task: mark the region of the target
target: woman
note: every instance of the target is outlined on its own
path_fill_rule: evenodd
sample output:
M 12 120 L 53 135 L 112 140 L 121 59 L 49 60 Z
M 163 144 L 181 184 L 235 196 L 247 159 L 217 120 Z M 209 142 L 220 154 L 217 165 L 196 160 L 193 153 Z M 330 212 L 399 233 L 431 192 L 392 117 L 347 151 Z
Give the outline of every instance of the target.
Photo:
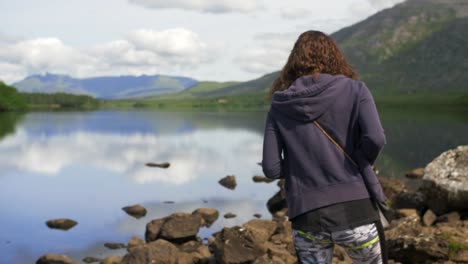
M 355 263 L 386 263 L 386 257 L 383 250 L 384 239 L 375 202 L 385 202 L 386 198 L 379 182 L 371 168 L 386 142 L 385 136 L 372 95 L 364 83 L 357 80 L 357 75 L 333 40 L 322 32 L 308 31 L 300 35 L 293 48 L 286 64 L 273 84 L 270 93 L 272 100 L 270 109 L 267 116 L 264 139 L 262 167 L 266 176 L 275 179 L 284 178 L 289 219 L 292 223 L 295 246 L 299 260 L 303 263 L 331 263 L 335 243 L 343 247 Z M 337 144 L 332 142 L 331 137 Z

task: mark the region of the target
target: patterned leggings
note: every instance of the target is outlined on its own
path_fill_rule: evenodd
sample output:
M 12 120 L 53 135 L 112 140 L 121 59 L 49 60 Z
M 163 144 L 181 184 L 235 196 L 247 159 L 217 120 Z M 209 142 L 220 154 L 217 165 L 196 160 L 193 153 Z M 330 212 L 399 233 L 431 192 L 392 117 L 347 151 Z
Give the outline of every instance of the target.
M 381 249 L 379 241 L 379 237 L 376 225 L 373 223 L 360 226 L 353 229 L 349 229 L 341 231 L 330 232 L 306 232 L 299 230 L 293 229 L 294 241 L 297 255 L 301 263 L 306 264 L 328 264 L 332 261 L 334 245 L 335 243 L 343 247 L 353 261 L 353 263 L 380 264 L 382 263 Z

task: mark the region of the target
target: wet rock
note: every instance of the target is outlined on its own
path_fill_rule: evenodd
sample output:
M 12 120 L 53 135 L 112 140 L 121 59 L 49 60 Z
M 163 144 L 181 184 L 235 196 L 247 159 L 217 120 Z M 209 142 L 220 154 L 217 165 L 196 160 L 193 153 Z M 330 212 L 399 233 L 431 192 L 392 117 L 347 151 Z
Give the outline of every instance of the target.
M 219 211 L 213 208 L 199 208 L 192 212 L 193 215 L 199 215 L 203 220 L 203 225 L 207 227 L 210 227 L 219 217 Z
M 134 217 L 138 219 L 143 217 L 146 216 L 147 212 L 146 208 L 140 205 L 133 205 L 131 206 L 127 206 L 122 208 L 122 210 L 126 212 L 129 215 Z
M 228 214 L 227 212 L 224 216 L 224 218 L 228 219 L 233 218 L 237 217 L 235 216 L 237 215 L 230 212 Z
M 99 263 L 102 264 L 121 264 L 122 258 L 123 257 L 115 256 L 110 256 L 105 258 Z
M 147 163 L 146 166 L 151 167 L 165 168 L 169 168 L 170 167 L 170 163 L 166 162 L 162 163 Z
M 264 176 L 256 175 L 258 176 L 253 176 L 252 180 L 257 183 L 263 182 L 266 183 L 270 183 L 274 181 L 274 180 L 269 178 L 265 176 Z
M 46 254 L 42 256 L 36 261 L 36 264 L 76 264 L 76 262 L 72 260 L 65 255 L 53 254 Z
M 424 175 L 424 168 L 417 168 L 406 172 L 405 175 L 407 178 L 416 179 L 421 179 Z
M 126 245 L 122 243 L 105 243 L 104 245 L 106 248 L 114 250 L 115 249 L 121 249 L 126 247 Z
M 130 249 L 135 247 L 144 245 L 145 243 L 145 241 L 136 236 L 132 237 L 128 242 L 128 244 L 127 248 Z
M 233 175 L 229 175 L 219 180 L 218 183 L 224 187 L 230 189 L 230 190 L 234 190 L 235 189 L 237 185 L 235 176 Z
M 262 214 L 257 213 L 253 215 L 255 218 L 261 218 L 262 216 Z
M 423 216 L 422 221 L 423 219 L 423 224 L 426 226 L 430 226 L 434 224 L 434 223 L 437 219 L 437 217 L 431 209 L 427 210 Z
M 68 230 L 74 227 L 77 223 L 76 221 L 69 219 L 63 218 L 61 219 L 56 219 L 47 221 L 46 223 L 48 227 L 53 229 Z
M 425 171 L 421 188 L 421 192 L 425 195 L 427 204 L 436 214 L 443 214 L 452 211 L 462 211 L 468 209 L 468 145 L 460 146 L 455 149 L 450 150 L 443 153 L 436 158 L 425 167 Z
M 199 215 L 196 215 L 184 213 L 175 213 L 171 215 L 162 219 L 158 219 L 154 220 L 147 224 L 145 236 L 146 242 L 150 242 L 156 240 L 160 238 L 173 242 L 178 243 L 182 243 L 191 240 L 195 239 L 198 232 L 204 221 Z
M 91 263 L 100 262 L 101 260 L 101 259 L 93 257 L 85 257 L 85 258 L 81 260 L 86 263 Z
M 284 193 L 285 192 L 281 190 L 279 191 L 267 201 L 267 207 L 270 213 L 273 215 L 277 212 L 287 208 L 287 204 L 286 199 Z
M 174 201 L 163 201 L 163 203 L 168 204 L 173 204 L 176 202 Z

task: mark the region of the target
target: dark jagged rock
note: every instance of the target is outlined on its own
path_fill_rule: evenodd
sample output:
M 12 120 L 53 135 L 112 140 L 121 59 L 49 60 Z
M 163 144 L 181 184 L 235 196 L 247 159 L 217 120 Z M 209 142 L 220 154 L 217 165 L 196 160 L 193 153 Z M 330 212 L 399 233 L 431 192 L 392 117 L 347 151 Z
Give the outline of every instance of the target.
M 255 218 L 261 218 L 262 216 L 262 214 L 257 213 L 253 215 Z
M 76 264 L 76 262 L 72 260 L 68 257 L 66 255 L 54 254 L 46 254 L 42 256 L 36 261 L 36 264 Z
M 229 175 L 219 180 L 218 183 L 224 187 L 228 189 L 233 190 L 235 189 L 237 185 L 235 176 L 233 175 Z
M 147 163 L 146 166 L 151 167 L 165 168 L 169 168 L 170 167 L 170 163 L 166 162 L 162 163 Z
M 127 206 L 122 208 L 122 210 L 126 212 L 129 215 L 134 217 L 138 219 L 143 217 L 146 216 L 147 212 L 146 208 L 140 205 L 133 205 L 131 206 Z
M 56 229 L 64 230 L 66 231 L 72 228 L 76 225 L 79 224 L 75 221 L 70 219 L 63 218 L 61 219 L 56 219 L 47 221 L 46 224 L 49 228 Z
M 199 215 L 203 220 L 203 225 L 207 227 L 210 227 L 219 217 L 219 211 L 213 208 L 199 208 L 192 212 L 192 214 L 197 215 Z

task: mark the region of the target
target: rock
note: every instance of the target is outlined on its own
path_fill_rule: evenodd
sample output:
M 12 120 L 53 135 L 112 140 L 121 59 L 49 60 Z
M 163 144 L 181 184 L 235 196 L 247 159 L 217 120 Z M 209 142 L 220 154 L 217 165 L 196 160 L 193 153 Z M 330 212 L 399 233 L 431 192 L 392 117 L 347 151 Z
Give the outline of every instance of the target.
M 405 175 L 407 178 L 416 179 L 421 179 L 424 175 L 424 168 L 417 168 L 406 172 Z
M 269 220 L 263 220 L 255 219 L 249 221 L 243 225 L 243 227 L 251 232 L 256 238 L 259 243 L 263 243 L 269 240 L 270 238 L 274 233 L 278 225 L 274 222 Z
M 237 226 L 230 228 L 223 228 L 221 231 L 214 234 L 215 239 L 214 243 L 210 245 L 214 253 L 217 263 L 233 264 L 236 263 L 250 263 L 254 261 L 265 253 L 265 249 L 259 244 L 257 239 L 254 234 L 247 229 Z
M 423 184 L 420 189 L 426 198 L 427 205 L 438 215 L 446 213 L 450 211 L 462 211 L 468 209 L 468 145 L 460 146 L 455 149 L 449 150 L 443 153 L 436 158 L 425 167 L 425 171 L 423 179 Z
M 85 257 L 85 258 L 81 260 L 86 263 L 91 263 L 100 262 L 101 260 L 101 259 L 93 257 Z
M 262 216 L 262 214 L 257 213 L 253 215 L 255 218 L 261 218 Z
M 150 242 L 156 240 L 160 238 L 173 242 L 178 243 L 182 243 L 191 240 L 195 239 L 198 232 L 204 221 L 201 217 L 202 216 L 195 214 L 179 213 L 175 213 L 171 215 L 162 219 L 158 219 L 154 220 L 147 224 L 145 236 L 146 242 Z
M 426 226 L 431 226 L 437 219 L 437 217 L 431 209 L 427 210 L 423 216 L 422 221 L 423 219 L 423 224 Z
M 228 214 L 227 212 L 224 216 L 224 218 L 228 219 L 233 218 L 237 217 L 235 216 L 237 215 L 230 212 Z
M 104 246 L 109 249 L 119 249 L 126 248 L 126 245 L 122 243 L 105 243 Z
M 208 263 L 208 259 L 211 255 L 208 249 L 205 245 L 199 245 L 198 247 L 185 251 L 181 250 L 175 245 L 163 239 L 159 239 L 140 247 L 135 247 L 127 254 L 124 257 L 121 264 L 148 264 L 152 263 L 159 264 L 180 264 L 203 263 Z
M 146 226 L 145 239 L 147 243 L 154 241 L 158 239 L 161 228 L 165 221 L 164 217 L 163 219 L 156 219 L 149 222 Z
M 62 219 L 56 219 L 47 221 L 46 223 L 49 228 L 65 230 L 65 231 L 70 229 L 77 225 L 77 222 L 73 220 L 64 218 Z
M 456 261 L 458 263 L 468 263 L 468 248 L 465 249 L 457 250 L 451 254 L 450 258 L 452 261 Z
M 127 206 L 122 208 L 122 210 L 126 212 L 129 215 L 134 217 L 138 219 L 143 217 L 146 216 L 147 212 L 146 208 L 140 205 L 133 205 L 131 206 Z
M 162 163 L 147 163 L 146 166 L 151 167 L 165 168 L 169 168 L 170 167 L 170 163 L 166 162 Z
M 65 255 L 53 254 L 46 254 L 42 256 L 36 261 L 36 264 L 76 264 L 76 262 L 72 260 Z
M 392 207 L 395 208 L 413 208 L 419 210 L 417 211 L 422 211 L 425 207 L 426 209 L 426 204 L 424 199 L 424 195 L 420 192 L 402 191 L 401 193 L 397 194 L 392 202 Z
M 191 214 L 198 215 L 204 220 L 203 226 L 210 227 L 219 217 L 219 211 L 213 208 L 198 208 L 200 209 L 197 209 Z
M 418 216 L 410 216 L 397 221 L 399 222 L 392 228 L 385 232 L 389 253 L 389 258 L 404 263 L 428 263 L 428 261 L 432 261 L 431 263 L 442 260 L 447 260 L 448 258 L 449 242 L 444 238 L 433 233 L 433 227 L 422 227 Z
M 163 201 L 163 203 L 168 204 L 173 204 L 176 202 L 174 201 Z
M 102 264 L 121 264 L 122 258 L 123 257 L 115 256 L 110 256 L 105 258 L 99 263 Z
M 136 236 L 134 236 L 128 241 L 128 245 L 127 248 L 129 249 L 139 246 L 141 246 L 145 244 L 145 241 Z
M 287 208 L 287 204 L 286 199 L 284 193 L 284 191 L 280 190 L 272 197 L 267 201 L 267 207 L 270 213 L 273 215 L 277 212 Z
M 450 224 L 454 224 L 460 221 L 461 219 L 461 217 L 459 213 L 457 212 L 450 212 L 452 213 L 445 214 L 441 216 L 437 219 L 437 222 L 448 222 Z
M 418 216 L 417 211 L 414 209 L 400 209 L 397 211 L 399 216 L 401 217 Z
M 270 183 L 274 181 L 274 180 L 269 178 L 265 176 L 261 176 L 257 175 L 258 176 L 253 176 L 252 180 L 257 183 L 263 182 L 266 183 Z
M 218 181 L 219 184 L 226 188 L 231 189 L 229 190 L 233 190 L 235 189 L 237 185 L 235 176 L 233 175 L 229 175 L 225 177 Z

